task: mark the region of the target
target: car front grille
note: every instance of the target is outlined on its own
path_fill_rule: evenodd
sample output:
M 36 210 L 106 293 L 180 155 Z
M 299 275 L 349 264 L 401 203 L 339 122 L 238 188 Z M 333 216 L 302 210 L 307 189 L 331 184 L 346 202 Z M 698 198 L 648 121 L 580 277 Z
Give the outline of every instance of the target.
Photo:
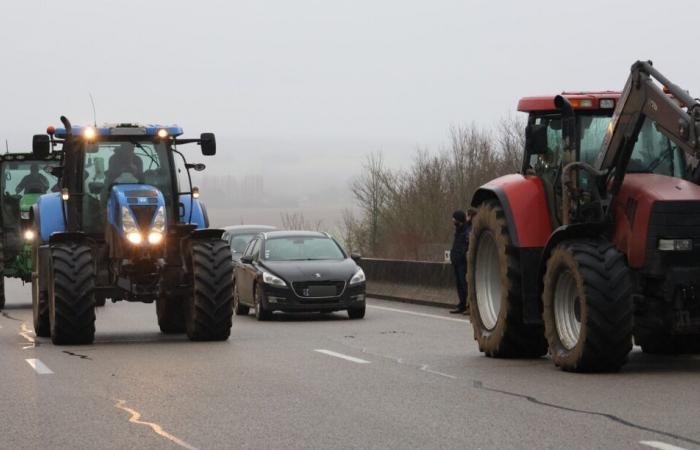
M 331 298 L 341 296 L 345 289 L 345 281 L 312 281 L 310 282 L 293 282 L 292 285 L 294 291 L 297 296 L 301 298 L 307 298 L 311 299 L 318 298 Z

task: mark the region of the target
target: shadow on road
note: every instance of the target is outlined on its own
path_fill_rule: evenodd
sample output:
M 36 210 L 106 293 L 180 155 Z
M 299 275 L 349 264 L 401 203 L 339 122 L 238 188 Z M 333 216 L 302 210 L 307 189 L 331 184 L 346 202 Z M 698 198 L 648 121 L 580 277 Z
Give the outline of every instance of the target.
M 276 322 L 311 322 L 344 321 L 349 320 L 347 316 L 344 312 L 330 313 L 286 313 L 276 312 L 271 316 L 273 317 L 267 321 Z M 252 314 L 248 316 L 237 316 L 235 320 L 255 320 L 255 318 Z
M 22 303 L 20 304 L 6 304 L 2 309 L 3 311 L 10 310 L 22 310 L 27 309 L 31 310 L 32 308 L 32 304 L 30 303 Z
M 644 353 L 640 351 L 635 351 L 629 355 L 629 361 L 622 369 L 621 373 L 662 373 L 666 372 L 672 374 L 681 372 L 692 373 L 700 373 L 700 355 L 685 354 L 681 355 L 653 355 Z

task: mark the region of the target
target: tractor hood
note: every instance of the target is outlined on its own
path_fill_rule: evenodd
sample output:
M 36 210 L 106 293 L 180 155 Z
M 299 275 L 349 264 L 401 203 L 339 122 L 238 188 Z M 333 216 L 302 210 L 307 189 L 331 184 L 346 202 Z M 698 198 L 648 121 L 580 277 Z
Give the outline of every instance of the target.
M 107 206 L 109 218 L 109 222 L 123 234 L 124 226 L 122 212 L 124 208 L 128 209 L 133 220 L 144 234 L 150 230 L 157 212 L 161 207 L 165 209 L 165 203 L 163 194 L 154 186 L 142 184 L 119 184 L 113 186 L 110 191 L 110 195 Z
M 700 201 L 700 186 L 692 182 L 681 179 L 663 175 L 643 173 L 632 173 L 626 175 L 621 190 L 626 192 L 638 200 L 642 200 L 639 196 L 643 196 L 648 201 Z

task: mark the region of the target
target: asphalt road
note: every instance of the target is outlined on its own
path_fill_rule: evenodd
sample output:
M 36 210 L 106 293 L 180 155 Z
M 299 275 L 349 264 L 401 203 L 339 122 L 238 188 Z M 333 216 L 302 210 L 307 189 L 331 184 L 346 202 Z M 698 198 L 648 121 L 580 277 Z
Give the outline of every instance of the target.
M 6 279 L 8 304 L 0 319 L 0 448 L 195 448 L 202 449 L 247 448 L 485 448 L 590 448 L 613 449 L 640 448 L 700 448 L 700 356 L 650 357 L 636 350 L 621 374 L 582 375 L 559 372 L 546 357 L 538 360 L 495 360 L 479 355 L 466 317 L 454 318 L 442 309 L 371 300 L 365 320 L 350 321 L 345 314 L 278 316 L 272 322 L 256 322 L 253 317 L 235 317 L 231 340 L 221 343 L 191 343 L 183 336 L 162 336 L 157 329 L 154 305 L 118 303 L 98 309 L 96 344 L 82 347 L 58 347 L 32 333 L 29 288 Z

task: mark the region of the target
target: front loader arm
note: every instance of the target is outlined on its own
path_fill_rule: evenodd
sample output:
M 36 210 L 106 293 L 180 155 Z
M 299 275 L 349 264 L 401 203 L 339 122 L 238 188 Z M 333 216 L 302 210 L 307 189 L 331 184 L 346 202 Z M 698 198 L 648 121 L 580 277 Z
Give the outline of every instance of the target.
M 620 189 L 639 133 L 646 119 L 654 120 L 659 131 L 670 139 L 687 153 L 696 158 L 700 153 L 700 103 L 681 88 L 674 84 L 654 68 L 650 62 L 637 61 L 632 67 L 630 75 L 614 112 L 600 151 L 594 163 L 594 169 L 610 174 L 609 193 L 614 196 Z M 672 96 L 668 95 L 659 85 L 663 86 Z

